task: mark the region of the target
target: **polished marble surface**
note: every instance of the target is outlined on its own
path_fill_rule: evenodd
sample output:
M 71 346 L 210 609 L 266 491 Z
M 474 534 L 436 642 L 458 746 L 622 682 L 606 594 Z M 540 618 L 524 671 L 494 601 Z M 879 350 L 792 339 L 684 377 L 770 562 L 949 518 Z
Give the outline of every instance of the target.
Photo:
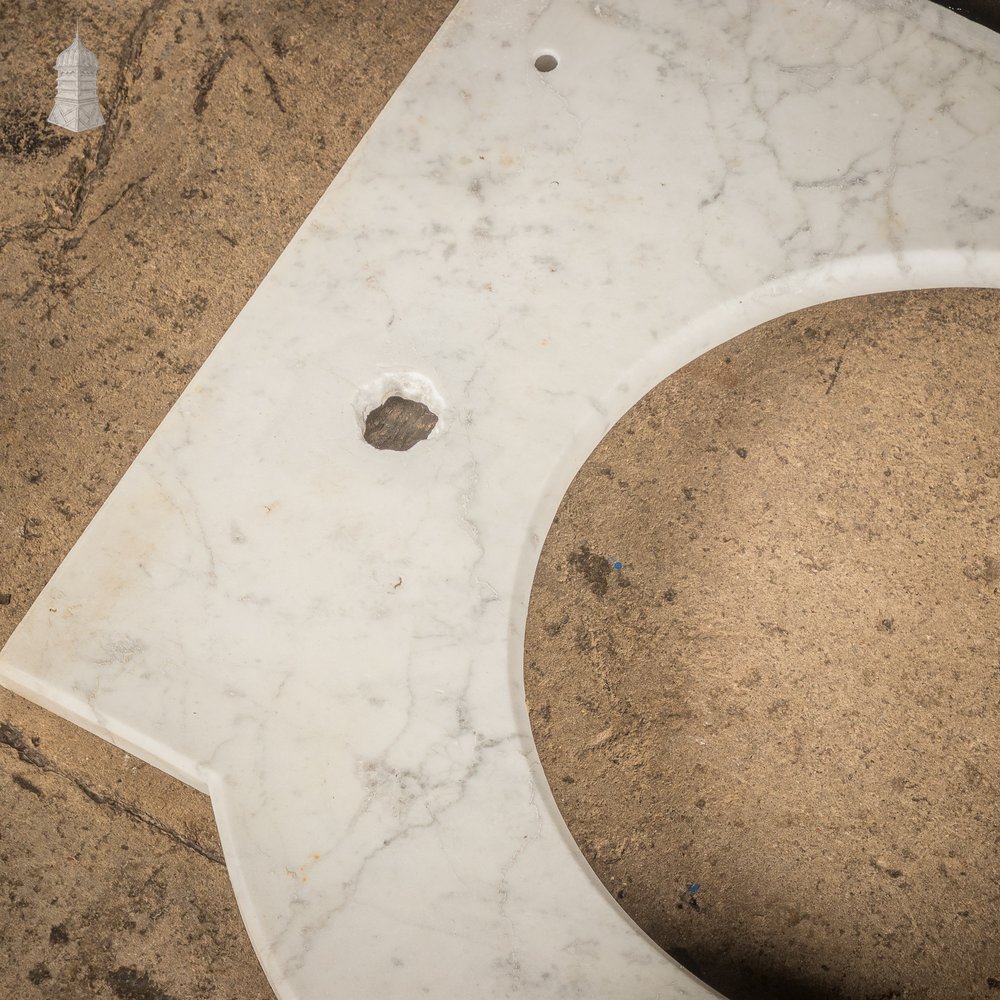
M 900 288 L 1000 284 L 1000 38 L 924 2 L 623 0 L 612 3 L 463 0 L 59 570 L 0 655 L 0 681 L 211 793 L 238 899 L 265 970 L 281 998 L 372 997 L 682 998 L 712 995 L 662 954 L 626 917 L 588 869 L 557 814 L 532 744 L 521 679 L 523 628 L 535 561 L 562 492 L 599 437 L 651 386 L 698 354 L 773 316 L 833 298 Z M 441 419 L 429 439 L 403 453 L 376 451 L 361 439 L 365 413 L 395 391 L 427 403 Z M 543 74 L 533 64 L 545 52 L 559 64 Z

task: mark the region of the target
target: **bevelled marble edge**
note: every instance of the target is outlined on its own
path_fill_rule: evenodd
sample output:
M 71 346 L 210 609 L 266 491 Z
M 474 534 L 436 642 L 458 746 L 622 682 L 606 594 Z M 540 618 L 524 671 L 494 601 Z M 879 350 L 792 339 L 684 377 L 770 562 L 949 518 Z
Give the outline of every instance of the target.
M 889 10 L 912 19 L 928 31 L 941 32 L 948 41 L 959 44 L 967 43 L 977 51 L 987 53 L 995 46 L 996 31 L 981 21 L 957 12 L 953 6 L 948 6 L 935 0 L 861 0 L 867 10 L 874 12 L 884 9 Z
M 115 493 L 45 593 L 60 616 L 55 627 L 65 644 L 62 656 L 43 663 L 51 612 L 31 610 L 37 633 L 18 644 L 35 669 L 18 675 L 95 718 L 92 727 L 147 746 L 145 754 L 168 758 L 175 772 L 197 777 L 212 790 L 237 892 L 255 943 L 275 987 L 297 996 L 317 996 L 330 981 L 367 955 L 365 978 L 347 983 L 348 995 L 410 996 L 422 987 L 446 997 L 473 988 L 504 996 L 518 989 L 531 995 L 609 995 L 609 985 L 631 995 L 686 995 L 696 988 L 661 956 L 606 896 L 576 852 L 557 813 L 535 755 L 523 707 L 520 668 L 523 617 L 537 553 L 557 501 L 579 463 L 622 411 L 660 378 L 707 348 L 781 312 L 844 295 L 932 284 L 996 284 L 996 232 L 981 219 L 970 222 L 973 246 L 960 253 L 958 234 L 939 204 L 948 182 L 963 174 L 935 168 L 935 189 L 926 200 L 928 224 L 921 228 L 910 209 L 898 222 L 903 234 L 870 226 L 872 211 L 854 212 L 846 203 L 853 191 L 840 191 L 841 225 L 852 257 L 820 265 L 793 242 L 784 252 L 785 277 L 768 277 L 767 270 L 730 253 L 728 274 L 705 276 L 720 261 L 707 258 L 695 267 L 663 245 L 662 234 L 652 242 L 677 271 L 677 304 L 628 268 L 615 274 L 615 296 L 631 310 L 626 323 L 633 327 L 643 305 L 659 314 L 668 333 L 660 342 L 618 327 L 624 321 L 602 302 L 587 300 L 587 283 L 601 278 L 604 261 L 583 259 L 568 247 L 556 263 L 576 278 L 558 285 L 523 264 L 523 251 L 544 253 L 554 239 L 536 240 L 532 226 L 547 219 L 566 235 L 585 222 L 609 261 L 629 260 L 630 237 L 644 234 L 644 213 L 633 210 L 628 195 L 646 191 L 658 148 L 641 146 L 642 135 L 622 134 L 639 145 L 632 158 L 648 171 L 629 188 L 613 187 L 634 163 L 602 158 L 602 144 L 589 146 L 581 112 L 598 118 L 604 101 L 607 129 L 623 128 L 623 110 L 612 100 L 630 85 L 651 65 L 648 50 L 637 50 L 631 66 L 598 67 L 590 76 L 598 84 L 613 68 L 613 86 L 596 87 L 573 72 L 595 36 L 627 53 L 655 32 L 655 17 L 668 9 L 685 18 L 684 41 L 694 50 L 719 23 L 752 46 L 754 27 L 787 5 L 777 5 L 741 20 L 717 6 L 635 4 L 631 22 L 625 5 L 558 4 L 497 10 L 467 3 L 424 58 L 281 258 L 230 332 Z M 387 691 L 407 691 L 408 707 L 387 703 L 377 712 L 360 702 L 358 685 L 373 683 L 363 670 L 344 686 L 312 666 L 309 680 L 289 672 L 275 690 L 267 673 L 251 678 L 259 691 L 233 690 L 250 712 L 230 714 L 227 733 L 209 732 L 194 718 L 228 693 L 221 687 L 205 696 L 213 678 L 191 670 L 190 662 L 205 654 L 205 644 L 194 642 L 172 662 L 170 620 L 157 622 L 148 601 L 168 593 L 172 607 L 187 612 L 214 609 L 211 589 L 200 599 L 174 598 L 177 587 L 210 577 L 230 583 L 247 579 L 230 536 L 241 533 L 265 566 L 280 570 L 283 547 L 275 547 L 252 503 L 239 508 L 238 532 L 214 516 L 220 501 L 219 465 L 228 461 L 240 485 L 262 491 L 273 485 L 266 475 L 262 484 L 241 473 L 255 458 L 274 471 L 303 469 L 302 462 L 335 459 L 350 463 L 357 477 L 375 476 L 376 490 L 353 501 L 341 496 L 343 523 L 356 530 L 379 512 L 369 509 L 388 486 L 408 492 L 416 504 L 425 495 L 455 511 L 439 520 L 433 503 L 426 504 L 424 525 L 439 546 L 423 547 L 404 522 L 411 511 L 390 509 L 382 529 L 389 540 L 368 579 L 345 582 L 342 645 L 362 651 L 369 626 L 390 632 L 396 609 L 379 594 L 392 588 L 401 554 L 411 553 L 405 576 L 426 596 L 401 634 L 413 637 L 411 659 L 394 667 L 391 637 L 367 662 L 385 667 Z M 360 389 L 376 377 L 380 360 L 392 371 L 424 374 L 439 391 L 449 424 L 426 449 L 387 467 L 369 451 L 357 448 L 356 406 Z M 332 375 L 346 386 L 333 408 L 335 448 L 315 442 L 306 448 L 286 434 L 281 448 L 273 446 L 266 419 L 242 418 L 263 396 L 273 419 L 291 412 L 290 421 L 308 432 L 315 424 L 315 415 L 296 398 L 266 398 L 270 380 L 293 380 L 300 394 L 330 390 L 319 375 L 329 332 L 309 318 L 332 309 L 329 301 L 308 299 L 315 290 L 295 272 L 312 267 L 316 284 L 337 286 L 334 311 L 347 317 Z M 434 233 L 425 233 L 419 216 L 407 218 L 406 209 L 415 194 L 444 230 L 461 236 L 461 225 L 491 217 L 463 199 L 480 198 L 494 216 L 527 205 L 520 229 L 508 231 L 496 255 L 467 239 L 468 252 L 455 255 L 461 265 L 428 306 L 421 302 L 438 277 L 436 261 L 430 266 Z M 463 271 L 470 280 L 485 270 L 497 284 L 508 271 L 520 280 L 501 290 L 506 302 L 534 307 L 541 329 L 557 328 L 559 318 L 585 332 L 593 316 L 618 333 L 612 350 L 598 332 L 586 343 L 591 356 L 583 363 L 574 344 L 546 360 L 520 329 L 533 324 L 530 310 L 519 313 L 513 330 L 496 309 L 462 284 Z M 442 108 L 442 116 L 462 121 L 468 146 L 488 152 L 505 148 L 516 159 L 518 140 L 530 151 L 520 175 L 499 165 L 478 177 L 468 164 L 451 163 L 454 126 L 406 127 L 415 109 Z M 678 188 L 711 196 L 718 185 L 711 154 L 728 140 L 708 129 L 690 139 L 705 145 L 697 159 L 681 148 L 670 162 Z M 890 50 L 911 28 L 881 11 L 867 12 L 873 23 L 857 26 L 864 10 L 849 3 L 810 13 L 822 19 L 817 27 L 847 27 L 864 49 L 867 34 L 886 28 Z M 499 341 L 509 359 L 525 357 L 548 398 L 542 401 L 508 374 L 463 355 L 466 328 L 482 332 L 485 357 Z M 788 177 L 760 174 L 757 202 L 782 194 L 800 170 L 801 183 L 811 183 L 812 164 L 796 157 L 799 139 L 788 122 L 774 156 L 784 153 Z M 74 598 L 95 589 L 95 580 L 108 583 L 119 604 L 103 611 L 111 641 L 101 644 L 79 622 L 90 617 L 73 611 Z M 284 817 L 310 790 L 335 777 L 348 798 L 355 783 L 357 809 L 345 812 L 332 802 L 321 815 Z M 301 370 L 283 372 L 281 356 L 259 361 L 253 353 L 268 348 L 268 337 L 281 319 L 302 329 Z M 523 77 L 505 85 L 524 93 L 505 113 L 504 89 L 489 79 L 484 52 L 492 52 L 506 73 L 513 73 L 513 61 L 500 58 L 504 41 L 526 65 Z M 544 179 L 558 169 L 562 188 L 581 201 L 575 212 L 561 212 L 555 197 L 540 197 L 522 177 L 534 170 Z M 337 759 L 316 769 L 309 735 L 323 737 L 341 701 L 344 746 L 330 749 L 320 738 L 324 754 Z M 550 437 L 538 443 L 531 421 L 509 426 L 510 414 L 496 407 L 514 388 L 523 391 L 518 403 L 530 417 L 550 421 Z M 151 543 L 153 558 L 146 571 L 159 574 L 157 581 L 117 573 L 122 554 Z M 330 637 L 303 621 L 287 606 L 288 640 L 302 652 Z M 542 47 L 560 50 L 563 73 L 546 80 L 536 80 L 525 59 Z M 236 644 L 256 625 L 235 606 L 226 606 L 229 624 L 215 638 Z M 296 739 L 289 739 L 288 726 L 268 725 L 267 714 L 278 700 L 302 725 Z M 800 66 L 789 74 L 807 111 L 815 66 Z M 353 619 L 355 589 L 369 601 L 382 600 L 383 617 Z M 440 343 L 422 343 L 406 311 L 415 311 L 442 335 Z M 386 327 L 374 346 L 386 356 L 362 349 L 350 337 L 353 328 L 370 334 L 380 321 Z M 332 858 L 318 855 L 314 863 L 308 846 L 339 827 Z M 689 250 L 706 241 L 704 233 L 677 225 L 674 238 Z M 415 635 L 428 607 L 440 617 L 441 634 Z M 87 660 L 92 680 L 80 691 L 70 657 Z M 391 267 L 394 246 L 416 279 L 401 282 Z M 454 913 L 470 939 L 454 939 L 439 911 Z M 671 55 L 697 81 L 697 58 L 678 48 Z M 661 200 L 652 207 L 683 220 L 684 201 Z M 588 207 L 597 197 L 618 199 L 614 218 Z M 372 730 L 395 725 L 392 713 L 398 711 L 403 728 L 388 742 Z M 649 95 L 653 108 L 643 112 L 648 127 L 652 110 L 671 112 L 665 98 Z M 785 213 L 772 213 L 776 223 L 795 222 L 795 204 L 787 199 Z M 343 273 L 363 264 L 370 267 L 368 278 L 353 283 Z M 347 537 L 343 549 L 368 557 L 372 548 Z M 712 38 L 725 57 L 739 61 L 739 47 Z M 250 423 L 259 451 L 240 442 L 243 423 Z M 312 519 L 330 512 L 308 507 L 307 496 L 291 496 Z M 147 629 L 137 637 L 130 628 L 135 614 L 147 615 Z M 440 143 L 438 156 L 421 156 L 421 139 Z M 245 686 L 247 679 L 236 656 L 228 675 Z M 909 4 L 896 9 L 925 23 L 926 12 Z M 465 640 L 473 661 L 492 664 L 489 670 L 472 668 L 461 652 Z M 854 193 L 878 181 L 880 166 L 875 165 Z M 499 446 L 504 441 L 523 447 L 515 462 Z M 419 818 L 421 808 L 437 819 L 432 836 Z M 396 227 L 394 235 L 382 232 L 370 243 L 371 226 L 386 228 L 386 219 Z M 920 56 L 896 49 L 900 67 L 905 68 Z M 309 537 L 287 522 L 283 529 L 301 544 Z M 997 204 L 997 190 L 983 181 L 987 205 Z M 370 850 L 378 831 L 390 834 L 383 849 Z M 823 206 L 799 204 L 806 222 Z M 314 486 L 331 489 L 337 486 L 317 472 Z M 163 706 L 142 702 L 155 694 L 172 702 Z M 708 110 L 729 108 L 723 92 Z M 271 601 L 281 600 L 280 578 L 269 593 Z M 679 69 L 670 83 L 681 88 L 686 81 Z M 439 577 L 427 569 L 435 560 L 444 565 Z M 352 233 L 369 239 L 362 254 Z M 931 40 L 937 58 L 948 42 Z M 469 615 L 465 629 L 448 615 Z M 693 217 L 703 227 L 712 221 L 704 212 Z M 407 257 L 404 248 L 417 246 L 423 256 Z M 373 582 L 380 566 L 394 575 Z M 419 919 L 428 924 L 415 932 L 407 922 Z M 349 438 L 340 434 L 349 419 L 354 425 Z M 897 196 L 913 195 L 900 180 Z M 369 885 L 374 867 L 380 866 L 374 889 Z M 737 213 L 746 204 L 737 201 L 726 208 Z M 995 122 L 990 133 L 993 152 L 997 147 Z M 329 964 L 322 961 L 323 948 L 334 954 Z M 770 246 L 760 242 L 762 266 Z M 752 138 L 742 142 L 748 152 L 756 150 Z M 249 738 L 241 733 L 248 723 L 255 726 Z M 343 836 L 366 824 L 363 835 Z M 230 417 L 239 410 L 240 433 Z M 438 351 L 453 337 L 451 353 Z M 434 694 L 439 683 L 444 697 L 440 704 Z M 225 710 L 215 720 L 226 729 Z M 383 910 L 387 893 L 395 906 Z M 738 88 L 739 74 L 734 71 L 731 86 Z M 240 651 L 252 657 L 252 642 Z M 189 463 L 191 449 L 202 458 Z M 481 113 L 469 114 L 474 100 Z M 871 94 L 888 100 L 878 87 Z M 732 224 L 718 231 L 731 236 Z M 528 96 L 539 107 L 525 107 Z M 457 585 L 443 578 L 454 573 Z M 487 37 L 475 37 L 485 25 Z

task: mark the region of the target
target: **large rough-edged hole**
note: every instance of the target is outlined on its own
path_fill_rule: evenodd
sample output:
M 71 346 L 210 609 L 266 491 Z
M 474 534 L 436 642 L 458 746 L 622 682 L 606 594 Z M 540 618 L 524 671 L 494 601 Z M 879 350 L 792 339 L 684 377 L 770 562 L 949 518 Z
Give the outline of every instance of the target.
M 365 421 L 364 438 L 367 443 L 380 450 L 407 451 L 419 442 L 427 439 L 438 423 L 438 416 L 423 403 L 394 394 L 366 415 Z
M 620 420 L 583 466 L 564 498 L 539 560 L 526 627 L 525 681 L 533 732 L 554 795 L 584 854 L 622 907 L 667 951 L 733 1000 L 1000 997 L 1000 392 L 1000 290 L 937 290 L 844 300 L 783 317 L 724 344 L 662 382 Z

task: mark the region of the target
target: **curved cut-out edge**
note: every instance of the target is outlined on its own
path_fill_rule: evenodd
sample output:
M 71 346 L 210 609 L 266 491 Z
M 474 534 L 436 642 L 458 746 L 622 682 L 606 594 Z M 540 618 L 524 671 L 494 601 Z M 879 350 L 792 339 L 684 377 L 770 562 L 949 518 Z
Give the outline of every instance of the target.
M 662 951 L 622 907 L 594 871 L 577 844 L 557 804 L 539 755 L 527 706 L 524 673 L 524 650 L 528 609 L 538 562 L 557 508 L 580 468 L 611 429 L 655 386 L 707 352 L 763 324 L 800 311 L 844 299 L 884 293 L 951 288 L 1000 288 L 1000 250 L 981 251 L 973 256 L 977 267 L 973 269 L 969 257 L 958 250 L 938 250 L 896 255 L 875 253 L 792 273 L 752 289 L 692 318 L 677 332 L 633 362 L 614 387 L 600 416 L 592 406 L 581 407 L 581 426 L 545 481 L 526 529 L 512 590 L 510 612 L 509 687 L 519 728 L 528 734 L 531 750 L 528 758 L 537 791 L 536 804 L 549 812 L 571 857 L 588 872 L 593 885 L 617 908 L 622 918 Z M 723 997 L 668 955 L 675 965 L 712 994 Z

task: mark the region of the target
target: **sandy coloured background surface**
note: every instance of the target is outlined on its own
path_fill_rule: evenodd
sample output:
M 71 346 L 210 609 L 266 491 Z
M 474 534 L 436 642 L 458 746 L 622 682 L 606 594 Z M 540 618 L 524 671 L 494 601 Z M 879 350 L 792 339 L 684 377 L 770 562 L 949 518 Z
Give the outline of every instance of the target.
M 625 907 L 667 948 L 739 997 L 781 983 L 782 996 L 941 997 L 999 995 L 996 836 L 997 597 L 995 412 L 978 421 L 997 348 L 998 295 L 964 292 L 830 306 L 811 319 L 784 320 L 698 362 L 656 391 L 621 423 L 578 476 L 545 549 L 533 601 L 526 674 L 540 751 L 570 826 L 596 869 Z M 20 0 L 0 6 L 0 643 L 4 640 L 296 229 L 450 9 L 451 1 L 263 3 L 97 0 L 80 4 L 82 38 L 98 52 L 105 129 L 74 136 L 44 124 L 55 91 L 51 62 L 73 33 L 63 5 Z M 173 1000 L 271 997 L 238 917 L 207 798 L 0 689 L 0 1000 Z M 904 525 L 927 533 L 924 564 L 892 526 Z M 878 593 L 863 593 L 862 554 L 877 571 Z M 858 491 L 882 497 L 884 509 L 855 511 Z M 913 392 L 954 386 L 913 411 Z M 960 992 L 940 992 L 948 971 L 962 976 Z M 955 450 L 978 427 L 980 452 Z M 924 614 L 933 614 L 932 642 L 921 639 Z M 904 729 L 913 755 L 900 757 Z

